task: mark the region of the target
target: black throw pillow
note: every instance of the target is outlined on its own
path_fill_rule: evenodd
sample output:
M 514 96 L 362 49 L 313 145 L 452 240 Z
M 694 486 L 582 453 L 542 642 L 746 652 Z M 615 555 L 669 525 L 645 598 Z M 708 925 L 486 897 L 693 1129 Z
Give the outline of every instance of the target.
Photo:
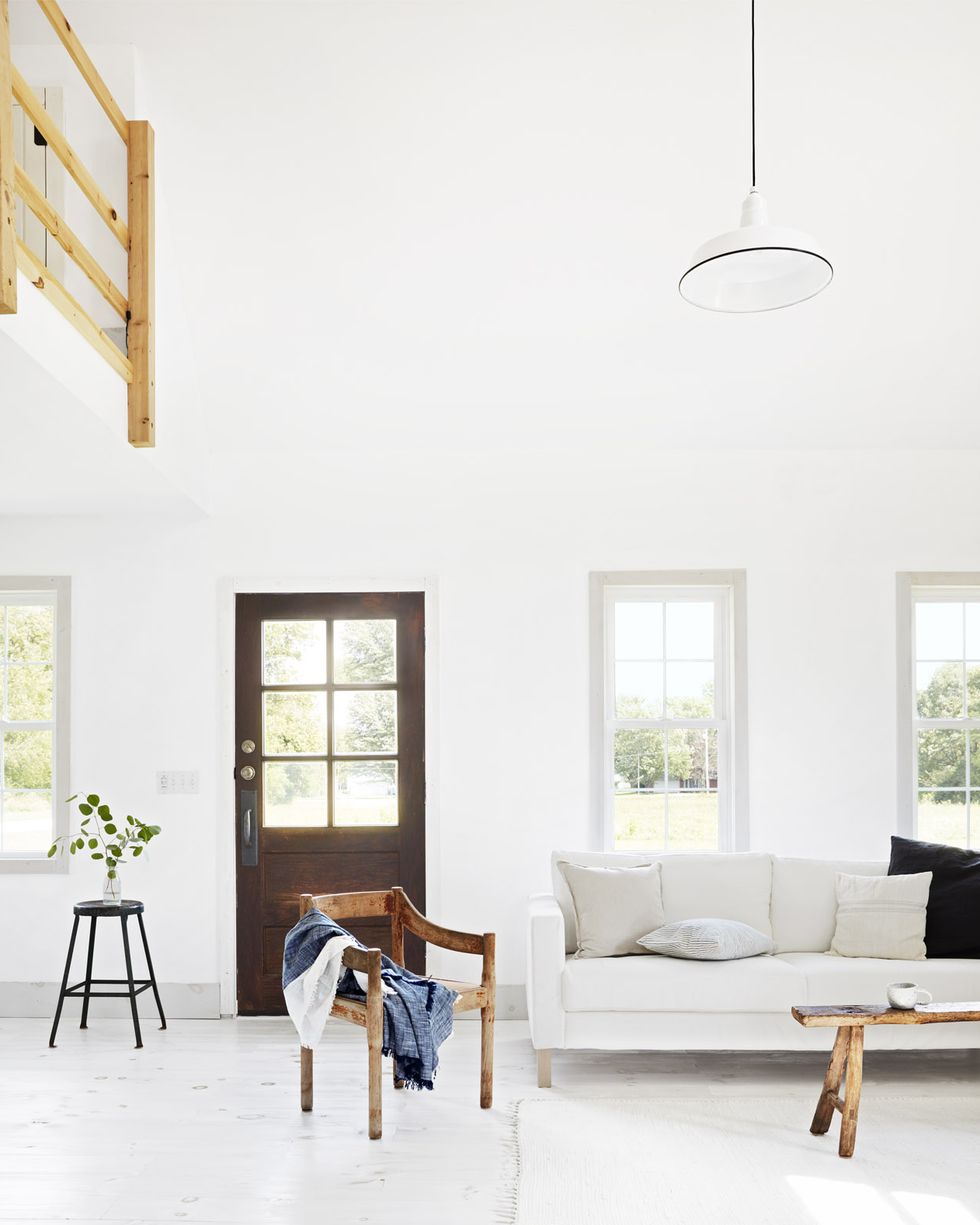
M 892 836 L 888 875 L 899 875 L 931 871 L 933 875 L 927 909 L 925 940 L 928 958 L 980 958 L 980 853 L 945 845 L 919 841 Z

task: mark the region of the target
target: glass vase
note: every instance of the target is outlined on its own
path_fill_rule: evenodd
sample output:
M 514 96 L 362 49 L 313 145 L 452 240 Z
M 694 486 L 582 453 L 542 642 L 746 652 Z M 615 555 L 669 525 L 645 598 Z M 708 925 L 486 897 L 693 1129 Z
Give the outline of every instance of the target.
M 117 868 L 114 878 L 107 874 L 104 880 L 103 891 L 103 904 L 108 905 L 115 906 L 119 905 L 122 899 L 121 879 Z

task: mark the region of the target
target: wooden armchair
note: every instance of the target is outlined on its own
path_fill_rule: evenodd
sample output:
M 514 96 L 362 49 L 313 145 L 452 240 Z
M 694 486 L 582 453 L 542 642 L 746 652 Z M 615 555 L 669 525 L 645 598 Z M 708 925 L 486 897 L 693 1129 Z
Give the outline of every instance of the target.
M 481 1010 L 480 1108 L 488 1109 L 492 1104 L 494 1019 L 495 1011 L 495 934 L 478 935 L 450 930 L 432 922 L 419 912 L 399 886 L 388 890 L 300 896 L 300 915 L 317 908 L 335 921 L 354 918 L 390 916 L 392 960 L 404 964 L 404 933 L 406 929 L 436 947 L 482 956 L 482 972 L 479 984 L 436 979 L 459 994 L 454 1011 Z M 337 997 L 330 1014 L 367 1029 L 369 1100 L 369 1135 L 372 1140 L 382 1137 L 382 1097 L 381 1080 L 383 1021 L 380 949 L 351 948 L 344 950 L 343 965 L 368 975 L 368 986 L 366 1003 Z M 311 1111 L 313 1100 L 313 1050 L 301 1047 L 300 1097 L 302 1111 Z M 395 1089 L 403 1089 L 403 1082 L 394 1079 Z

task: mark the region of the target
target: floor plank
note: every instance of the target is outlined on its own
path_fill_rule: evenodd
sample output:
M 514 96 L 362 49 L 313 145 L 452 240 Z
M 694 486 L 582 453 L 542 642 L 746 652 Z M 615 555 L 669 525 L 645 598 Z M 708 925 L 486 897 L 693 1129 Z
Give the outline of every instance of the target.
M 126 1022 L 96 1018 L 83 1033 L 65 1017 L 56 1050 L 47 1049 L 47 1021 L 0 1019 L 0 1178 L 0 1222 L 73 1222 L 305 1223 L 312 1219 L 379 1225 L 416 1219 L 430 1225 L 492 1225 L 509 1219 L 511 1118 L 517 1100 L 537 1096 L 640 1096 L 785 1093 L 816 1097 L 827 1055 L 556 1053 L 553 1091 L 537 1090 L 534 1060 L 525 1022 L 498 1022 L 495 1109 L 478 1108 L 479 1025 L 462 1019 L 444 1054 L 434 1093 L 395 1092 L 387 1075 L 384 1090 L 384 1138 L 367 1140 L 365 1035 L 352 1027 L 332 1021 L 317 1053 L 314 1111 L 304 1116 L 298 1106 L 298 1052 L 288 1019 L 173 1022 L 165 1033 L 146 1025 L 143 1050 L 135 1051 Z M 864 1091 L 953 1096 L 980 1083 L 980 1052 L 943 1051 L 931 1053 L 871 1052 L 867 1058 Z

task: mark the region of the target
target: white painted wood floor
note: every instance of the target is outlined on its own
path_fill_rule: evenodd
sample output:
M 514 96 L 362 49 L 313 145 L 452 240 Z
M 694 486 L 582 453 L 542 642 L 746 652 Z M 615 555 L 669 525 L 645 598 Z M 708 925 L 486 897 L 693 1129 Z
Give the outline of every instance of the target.
M 514 1174 L 509 1146 L 513 1105 L 522 1097 L 539 1096 L 525 1022 L 498 1022 L 495 1108 L 485 1112 L 478 1108 L 479 1025 L 464 1019 L 446 1047 L 434 1093 L 395 1092 L 386 1079 L 384 1139 L 372 1143 L 366 1136 L 366 1055 L 363 1031 L 331 1021 L 317 1055 L 314 1112 L 299 1112 L 297 1040 L 288 1019 L 174 1022 L 165 1033 L 144 1022 L 144 1050 L 136 1051 L 128 1023 L 95 1017 L 85 1033 L 77 1029 L 77 1014 L 63 1017 L 57 1050 L 47 1049 L 48 1022 L 0 1019 L 0 1222 L 274 1222 L 335 1225 L 490 1225 L 511 1219 L 507 1196 Z M 815 1102 L 826 1062 L 823 1054 L 556 1054 L 552 1095 L 624 1097 L 801 1094 Z M 980 1051 L 927 1054 L 869 1052 L 864 1094 L 955 1095 L 980 1087 Z

